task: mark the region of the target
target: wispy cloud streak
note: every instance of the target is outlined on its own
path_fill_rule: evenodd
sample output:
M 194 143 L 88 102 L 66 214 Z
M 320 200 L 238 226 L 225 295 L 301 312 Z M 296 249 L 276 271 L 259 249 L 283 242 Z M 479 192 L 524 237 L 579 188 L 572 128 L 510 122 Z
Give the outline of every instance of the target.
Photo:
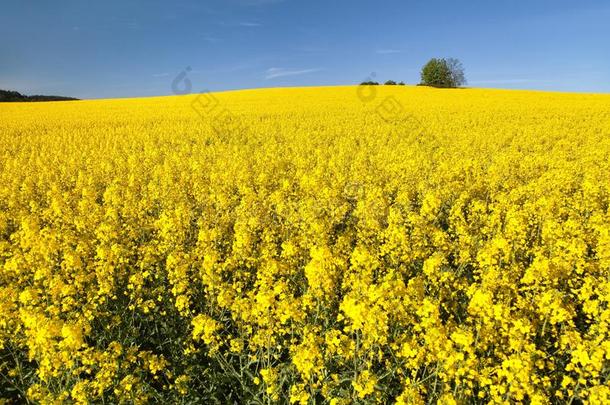
M 481 80 L 469 80 L 469 84 L 474 85 L 493 85 L 514 84 L 520 84 L 535 83 L 548 82 L 548 80 L 530 79 L 522 78 L 516 79 L 512 79 L 503 79 Z
M 265 79 L 268 80 L 281 77 L 294 76 L 302 75 L 317 72 L 322 70 L 321 68 L 299 69 L 293 69 L 279 68 L 273 67 L 275 68 L 268 68 L 265 74 Z
M 238 26 L 245 27 L 261 27 L 264 25 L 262 24 L 257 22 L 253 22 L 245 21 L 246 22 L 241 22 L 237 23 Z

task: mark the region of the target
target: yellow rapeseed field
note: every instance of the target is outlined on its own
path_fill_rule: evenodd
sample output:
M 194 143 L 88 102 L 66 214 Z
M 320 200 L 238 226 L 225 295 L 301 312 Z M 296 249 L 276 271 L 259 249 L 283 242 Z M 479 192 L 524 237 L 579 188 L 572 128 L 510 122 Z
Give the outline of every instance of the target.
M 404 86 L 353 87 L 273 89 L 156 98 L 0 105 L 0 403 L 312 403 L 348 404 L 355 403 L 608 403 L 610 393 L 610 96 L 470 89 L 445 90 Z

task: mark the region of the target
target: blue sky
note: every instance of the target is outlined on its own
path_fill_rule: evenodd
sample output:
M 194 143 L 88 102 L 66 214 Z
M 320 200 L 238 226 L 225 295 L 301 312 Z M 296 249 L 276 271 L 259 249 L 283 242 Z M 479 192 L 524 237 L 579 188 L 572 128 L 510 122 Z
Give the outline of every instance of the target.
M 17 90 L 27 94 L 56 94 L 87 98 L 146 96 L 171 94 L 173 79 L 187 68 L 193 91 L 286 86 L 355 84 L 375 73 L 375 80 L 402 80 L 410 84 L 418 83 L 420 67 L 431 57 L 457 57 L 464 63 L 469 86 L 589 92 L 610 92 L 610 3 L 602 0 L 567 1 L 563 0 L 430 1 L 290 0 L 211 0 L 205 1 L 113 0 L 99 1 L 77 0 L 3 0 L 0 15 L 0 88 Z

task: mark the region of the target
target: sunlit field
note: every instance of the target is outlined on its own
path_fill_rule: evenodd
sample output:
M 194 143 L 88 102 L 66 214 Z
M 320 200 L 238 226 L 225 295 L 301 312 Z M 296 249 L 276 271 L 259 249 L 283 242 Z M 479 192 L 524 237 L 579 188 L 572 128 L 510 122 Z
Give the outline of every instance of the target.
M 183 403 L 415 403 L 601 403 L 610 401 L 610 96 L 473 89 L 444 90 L 402 85 L 254 90 L 157 98 L 0 105 L 0 397 L 11 403 Z

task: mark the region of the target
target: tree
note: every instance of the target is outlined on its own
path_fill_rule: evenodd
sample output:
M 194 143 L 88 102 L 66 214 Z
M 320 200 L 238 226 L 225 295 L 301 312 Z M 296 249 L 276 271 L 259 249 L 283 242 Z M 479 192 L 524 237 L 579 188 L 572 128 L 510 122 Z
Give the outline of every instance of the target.
M 466 82 L 463 65 L 458 59 L 452 58 L 448 58 L 446 61 L 448 67 L 451 74 L 451 83 L 454 85 L 451 87 L 458 87 L 463 86 Z
M 421 75 L 421 85 L 444 88 L 455 88 L 464 85 L 466 82 L 463 67 L 460 61 L 453 58 L 446 59 L 433 58 L 422 68 Z
M 384 85 L 394 85 L 398 84 L 396 82 L 392 80 L 389 80 L 385 82 Z
M 359 84 L 361 85 L 379 85 L 379 83 L 374 81 L 365 81 L 361 83 Z

